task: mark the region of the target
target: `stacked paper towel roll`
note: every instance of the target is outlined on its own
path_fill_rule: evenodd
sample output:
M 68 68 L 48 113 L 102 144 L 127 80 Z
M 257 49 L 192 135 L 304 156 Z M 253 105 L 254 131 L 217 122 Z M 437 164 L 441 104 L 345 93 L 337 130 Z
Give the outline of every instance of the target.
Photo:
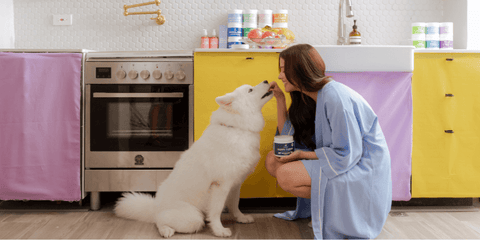
M 425 24 L 425 32 L 426 48 L 429 49 L 439 49 L 439 42 L 440 38 L 439 31 L 439 23 L 437 22 L 430 22 Z
M 415 48 L 425 48 L 425 37 L 426 39 L 425 32 L 425 23 L 423 22 L 414 22 L 416 23 L 412 23 L 412 36 L 413 46 L 415 46 Z
M 440 40 L 439 47 L 442 49 L 453 49 L 453 22 L 443 22 L 439 24 L 439 42 Z

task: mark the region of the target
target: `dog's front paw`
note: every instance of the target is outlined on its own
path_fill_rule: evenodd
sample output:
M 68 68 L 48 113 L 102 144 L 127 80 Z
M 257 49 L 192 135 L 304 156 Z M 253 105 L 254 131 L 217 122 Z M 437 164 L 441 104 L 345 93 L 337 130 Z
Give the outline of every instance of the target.
M 245 215 L 241 214 L 243 215 L 237 217 L 236 220 L 237 222 L 242 223 L 252 223 L 254 222 L 254 218 L 250 215 Z
M 160 235 L 165 238 L 168 238 L 173 236 L 175 232 L 175 230 L 165 225 L 164 225 L 160 227 L 159 230 Z
M 232 234 L 231 230 L 229 228 L 225 228 L 221 227 L 223 228 L 213 229 L 211 230 L 213 230 L 213 234 L 218 237 L 230 237 Z

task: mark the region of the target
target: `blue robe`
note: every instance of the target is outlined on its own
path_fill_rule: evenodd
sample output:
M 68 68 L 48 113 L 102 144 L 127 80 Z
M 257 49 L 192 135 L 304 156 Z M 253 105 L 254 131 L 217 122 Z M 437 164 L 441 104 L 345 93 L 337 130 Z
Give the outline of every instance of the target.
M 378 236 L 382 229 L 391 208 L 392 196 L 392 189 L 390 156 L 386 141 L 376 115 L 370 106 L 358 93 L 346 86 L 336 81 L 331 81 L 318 92 L 315 123 L 315 130 L 316 154 L 319 160 L 301 160 L 306 167 L 312 180 L 311 187 L 311 199 L 298 198 L 296 210 L 274 215 L 287 220 L 312 217 L 312 223 L 315 239 L 338 239 L 353 238 L 372 239 Z M 287 135 L 291 129 L 291 123 L 287 120 L 282 131 L 281 135 Z

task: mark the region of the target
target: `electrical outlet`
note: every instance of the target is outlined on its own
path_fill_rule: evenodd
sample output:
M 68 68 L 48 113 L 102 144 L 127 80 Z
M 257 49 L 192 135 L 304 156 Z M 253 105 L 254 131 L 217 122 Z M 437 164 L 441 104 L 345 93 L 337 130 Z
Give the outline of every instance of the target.
M 61 15 L 53 15 L 53 25 L 72 25 L 72 14 L 63 14 Z

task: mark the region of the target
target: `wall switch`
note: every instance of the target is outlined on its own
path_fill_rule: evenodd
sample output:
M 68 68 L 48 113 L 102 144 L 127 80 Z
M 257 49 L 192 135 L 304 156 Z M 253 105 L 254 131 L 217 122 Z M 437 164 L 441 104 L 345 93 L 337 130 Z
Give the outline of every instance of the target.
M 53 25 L 72 25 L 72 14 L 63 14 L 61 15 L 53 15 Z

